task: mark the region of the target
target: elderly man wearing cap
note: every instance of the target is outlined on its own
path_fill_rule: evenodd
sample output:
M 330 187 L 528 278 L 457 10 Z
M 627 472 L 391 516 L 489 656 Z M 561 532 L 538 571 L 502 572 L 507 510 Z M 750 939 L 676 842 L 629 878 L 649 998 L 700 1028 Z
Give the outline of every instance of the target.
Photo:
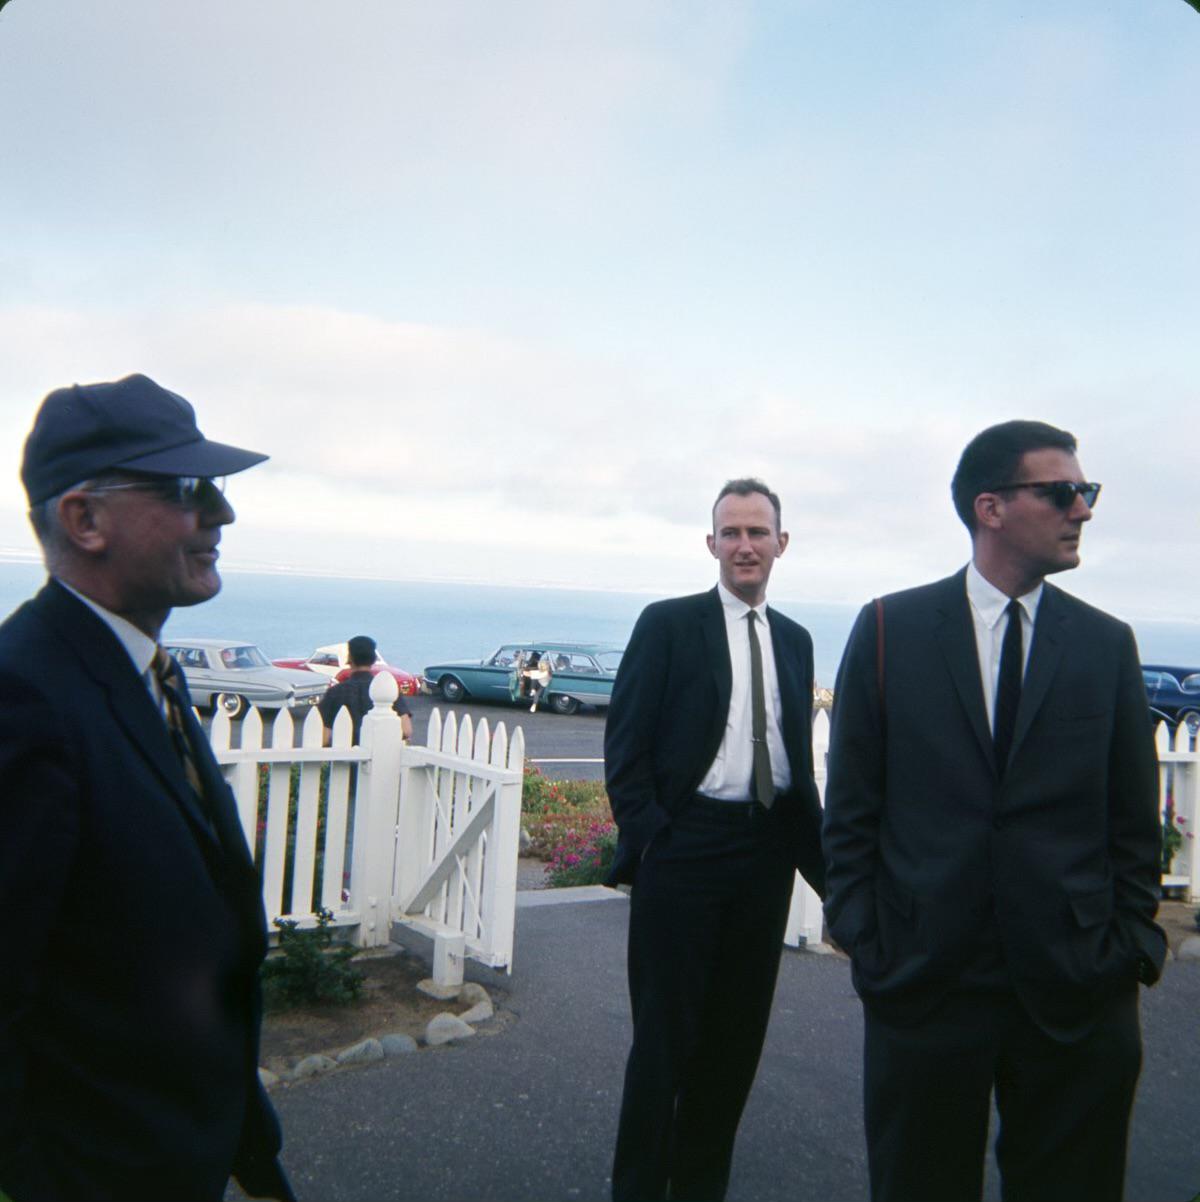
M 45 398 L 25 446 L 22 476 L 51 580 L 0 627 L 0 909 L 12 934 L 0 983 L 0 1190 L 14 1199 L 220 1199 L 231 1174 L 254 1196 L 293 1197 L 279 1162 L 280 1128 L 256 1072 L 260 1013 L 256 971 L 266 949 L 260 887 L 232 800 L 194 717 L 181 674 L 158 648 L 158 635 L 172 607 L 205 602 L 221 588 L 216 565 L 222 527 L 235 520 L 217 479 L 253 466 L 266 456 L 204 439 L 188 402 L 137 374 L 116 382 L 59 389 Z

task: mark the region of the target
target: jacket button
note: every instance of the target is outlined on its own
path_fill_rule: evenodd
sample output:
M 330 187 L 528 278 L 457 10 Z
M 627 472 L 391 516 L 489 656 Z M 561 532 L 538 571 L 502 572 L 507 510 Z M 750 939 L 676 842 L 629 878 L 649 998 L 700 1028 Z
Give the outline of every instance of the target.
M 1000 816 L 994 816 L 992 824 L 994 830 L 999 831 L 1003 830 L 1005 823 L 1004 819 Z

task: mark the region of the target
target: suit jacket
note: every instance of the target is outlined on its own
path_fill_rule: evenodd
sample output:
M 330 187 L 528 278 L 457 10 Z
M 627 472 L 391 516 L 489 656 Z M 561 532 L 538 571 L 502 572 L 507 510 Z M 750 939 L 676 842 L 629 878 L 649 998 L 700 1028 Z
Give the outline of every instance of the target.
M 260 1015 L 257 970 L 265 952 L 265 924 L 258 879 L 227 787 L 188 705 L 186 709 L 210 813 L 189 788 L 163 719 L 124 648 L 102 620 L 53 581 L 0 626 L 0 908 L 10 933 L 0 985 L 0 1187 L 18 1202 L 44 1198 L 217 1199 L 232 1171 L 250 1192 L 291 1196 L 276 1159 L 280 1144 L 279 1124 L 256 1076 Z
M 1039 606 L 1007 768 L 1001 776 L 995 763 L 963 570 L 946 580 L 884 598 L 884 654 L 879 664 L 875 606 L 864 607 L 850 637 L 835 689 L 824 830 L 829 889 L 825 912 L 833 936 L 852 956 L 855 985 L 862 997 L 902 1021 L 922 1017 L 955 985 L 982 941 L 998 933 L 1008 978 L 1031 1015 L 1049 1034 L 1068 1039 L 1083 1033 L 1102 1002 L 1137 981 L 1156 977 L 1165 956 L 1165 938 L 1156 924 L 1160 840 L 1156 759 L 1134 637 L 1127 626 L 1047 583 Z
M 632 883 L 642 852 L 657 832 L 689 802 L 717 754 L 726 727 L 732 687 L 732 673 L 724 613 L 717 589 L 708 592 L 654 603 L 643 611 L 632 633 L 614 685 L 605 734 L 606 785 L 620 834 L 610 883 Z M 811 729 L 813 681 L 812 642 L 807 630 L 770 607 L 767 612 L 782 703 L 781 727 L 792 775 L 792 786 L 774 802 L 786 829 L 795 865 L 819 893 L 824 890 L 824 867 L 820 850 L 821 807 L 813 776 Z

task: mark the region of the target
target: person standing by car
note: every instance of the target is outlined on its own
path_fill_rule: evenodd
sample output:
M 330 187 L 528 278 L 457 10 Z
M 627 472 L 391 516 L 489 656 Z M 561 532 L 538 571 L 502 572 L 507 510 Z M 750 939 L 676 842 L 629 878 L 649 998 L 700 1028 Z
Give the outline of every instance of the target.
M 375 640 L 369 636 L 359 635 L 348 639 L 347 649 L 351 670 L 346 678 L 330 687 L 319 702 L 318 708 L 327 731 L 331 728 L 338 712 L 343 708 L 349 709 L 353 725 L 352 742 L 357 745 L 360 739 L 362 721 L 373 705 L 370 696 L 370 687 L 375 674 L 377 647 Z M 406 742 L 411 739 L 413 727 L 410 709 L 404 696 L 399 694 L 391 706 L 401 720 L 403 737 Z
M 651 604 L 640 615 L 616 676 L 605 740 L 606 782 L 620 837 L 609 883 L 632 883 L 628 960 L 634 1031 L 626 1072 L 612 1176 L 614 1202 L 642 1202 L 666 1198 L 718 1200 L 725 1196 L 737 1128 L 760 1058 L 775 985 L 795 870 L 823 893 L 819 803 L 812 764 L 812 641 L 804 628 L 765 605 L 766 588 L 775 561 L 787 548 L 778 497 L 757 479 L 728 481 L 716 499 L 707 546 L 719 565 L 719 582 L 711 592 Z
M 1158 777 L 1135 640 L 1129 627 L 1044 581 L 1078 565 L 1080 537 L 1101 489 L 1081 474 L 1074 436 L 1041 422 L 1012 421 L 986 429 L 967 444 L 953 478 L 952 500 L 972 539 L 972 562 L 946 580 L 886 597 L 862 610 L 844 655 L 835 688 L 825 818 L 829 929 L 849 955 L 865 1019 L 864 1098 L 872 1198 L 877 1202 L 961 1202 L 981 1196 L 992 1095 L 1000 1118 L 996 1150 L 1004 1197 L 1038 1202 L 1118 1200 L 1123 1190 L 1128 1123 L 1141 1061 L 1137 982 L 1153 984 L 1165 959 L 1165 935 L 1155 923 L 1159 878 Z
M 280 1125 L 256 1075 L 260 1012 L 257 971 L 267 949 L 261 888 L 231 795 L 195 718 L 182 674 L 157 642 L 172 607 L 199 605 L 219 592 L 218 543 L 234 516 L 217 479 L 259 464 L 266 456 L 204 439 L 189 403 L 140 374 L 116 382 L 61 388 L 45 397 L 24 447 L 22 476 L 50 581 L 0 627 L 0 911 L 12 926 L 0 988 L 0 1191 L 13 1199 L 174 1199 L 219 1202 L 231 1173 L 249 1195 L 293 1198 L 279 1161 Z

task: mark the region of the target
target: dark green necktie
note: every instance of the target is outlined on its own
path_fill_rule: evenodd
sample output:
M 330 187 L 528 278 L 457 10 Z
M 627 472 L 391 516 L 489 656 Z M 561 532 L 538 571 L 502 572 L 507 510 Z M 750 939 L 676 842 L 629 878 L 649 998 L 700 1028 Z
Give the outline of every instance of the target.
M 769 751 L 766 739 L 766 716 L 765 693 L 761 650 L 756 628 L 758 615 L 752 608 L 747 615 L 749 638 L 751 675 L 751 700 L 754 796 L 766 809 L 772 805 L 775 794 Z

